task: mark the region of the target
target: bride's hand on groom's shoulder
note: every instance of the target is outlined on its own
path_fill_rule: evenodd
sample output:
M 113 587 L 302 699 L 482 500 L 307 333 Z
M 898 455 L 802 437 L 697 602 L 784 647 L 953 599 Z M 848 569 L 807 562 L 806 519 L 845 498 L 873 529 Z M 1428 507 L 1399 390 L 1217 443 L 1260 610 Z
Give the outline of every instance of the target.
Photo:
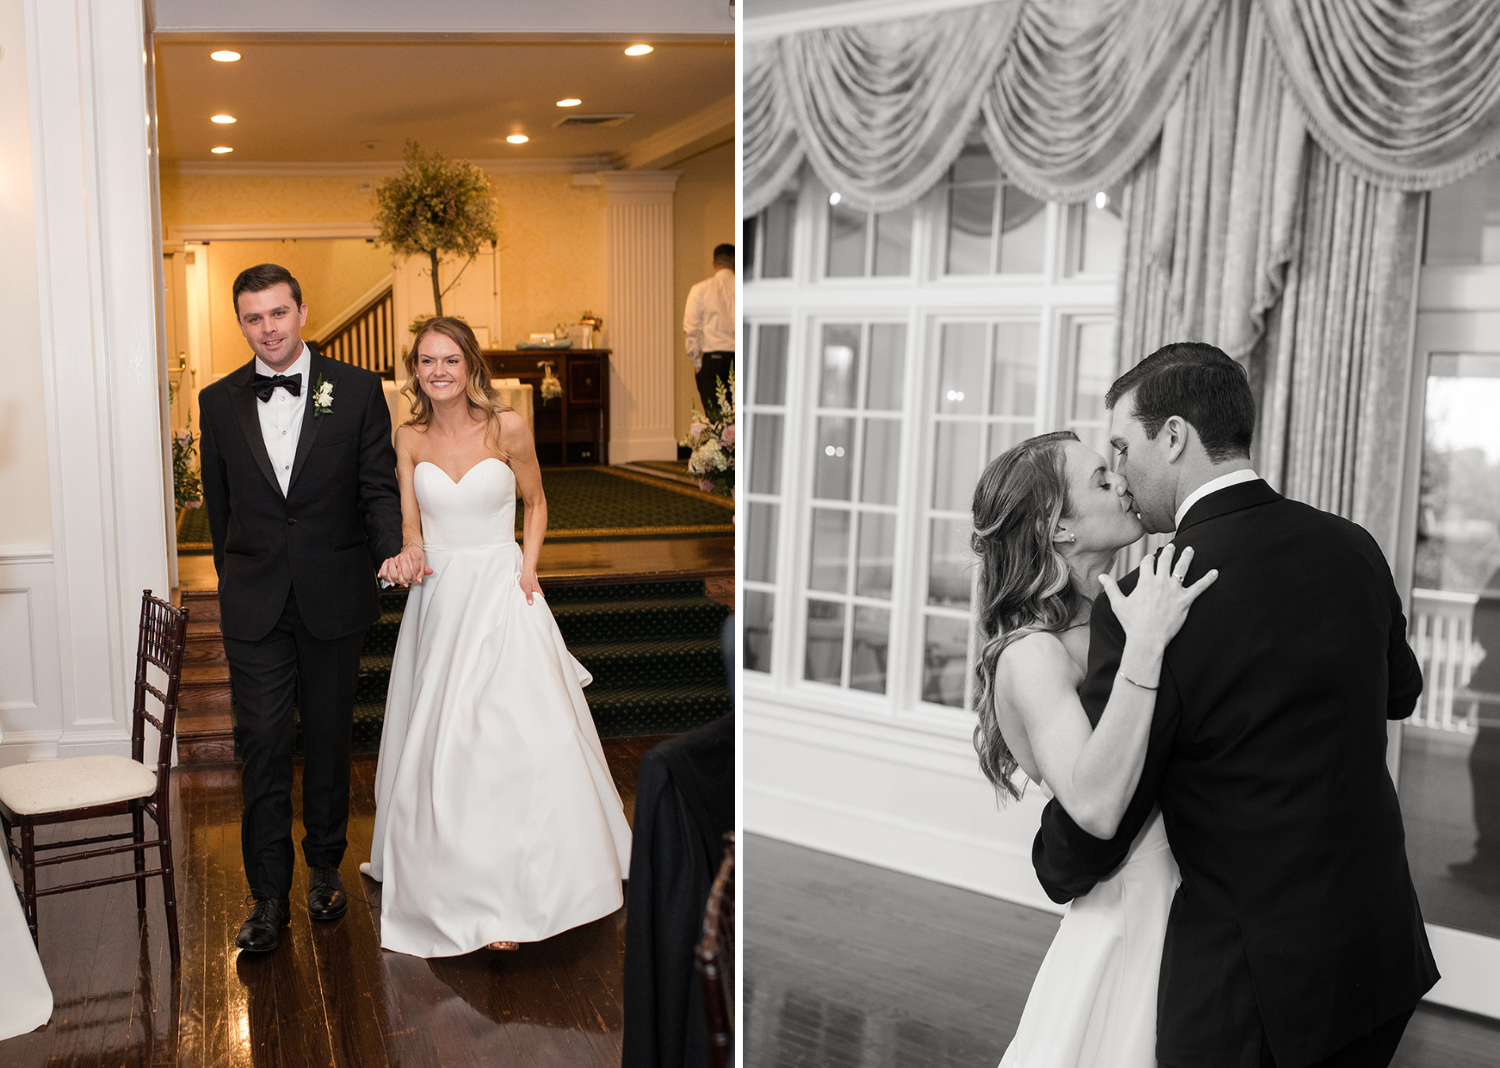
M 1217 580 L 1218 569 L 1209 570 L 1190 586 L 1183 582 L 1195 555 L 1193 547 L 1186 547 L 1174 563 L 1175 545 L 1168 544 L 1158 555 L 1149 555 L 1141 562 L 1137 584 L 1127 597 L 1109 575 L 1101 575 L 1100 580 L 1114 612 L 1128 636 L 1158 644 L 1163 648 L 1181 629 L 1192 603 Z

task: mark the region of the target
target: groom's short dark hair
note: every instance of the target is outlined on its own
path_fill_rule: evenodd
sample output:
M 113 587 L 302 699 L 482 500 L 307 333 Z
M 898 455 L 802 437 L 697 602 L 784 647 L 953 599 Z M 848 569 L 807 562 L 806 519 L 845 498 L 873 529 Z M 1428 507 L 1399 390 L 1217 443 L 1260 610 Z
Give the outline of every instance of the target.
M 238 297 L 243 292 L 260 292 L 279 284 L 287 284 L 290 288 L 294 303 L 299 307 L 303 302 L 299 283 L 286 268 L 276 264 L 264 263 L 245 269 L 235 279 L 232 290 L 234 305 L 238 316 Z
M 1149 438 L 1153 440 L 1166 420 L 1175 414 L 1193 426 L 1210 459 L 1216 464 L 1232 457 L 1249 457 L 1257 410 L 1245 368 L 1214 345 L 1196 342 L 1180 342 L 1163 346 L 1119 377 L 1106 393 L 1105 407 L 1112 410 L 1121 396 L 1134 393 L 1134 414 Z

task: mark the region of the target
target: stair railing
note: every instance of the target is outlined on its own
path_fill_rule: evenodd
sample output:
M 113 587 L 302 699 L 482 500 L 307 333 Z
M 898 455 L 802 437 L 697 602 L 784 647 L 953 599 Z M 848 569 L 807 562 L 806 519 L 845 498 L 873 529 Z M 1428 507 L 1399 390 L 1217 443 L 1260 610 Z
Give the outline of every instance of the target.
M 397 356 L 393 311 L 393 281 L 387 279 L 322 330 L 319 336 L 312 338 L 322 355 L 387 375 L 393 374 Z

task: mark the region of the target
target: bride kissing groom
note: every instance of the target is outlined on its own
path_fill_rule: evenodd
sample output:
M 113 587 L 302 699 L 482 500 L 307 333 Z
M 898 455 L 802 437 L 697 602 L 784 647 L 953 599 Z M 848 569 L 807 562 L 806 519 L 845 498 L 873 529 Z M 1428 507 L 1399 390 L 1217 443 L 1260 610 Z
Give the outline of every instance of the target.
M 1244 369 L 1212 345 L 1182 342 L 1162 348 L 1123 375 L 1107 392 L 1114 470 L 1068 432 L 1030 439 L 996 459 L 981 478 L 974 497 L 974 548 L 980 557 L 977 749 L 996 788 L 1018 797 L 1017 768 L 1050 792 L 1032 854 L 1039 880 L 1053 901 L 1070 903 L 1031 991 L 1004 1068 L 1222 1068 L 1338 1068 L 1388 1065 L 1418 1001 L 1439 979 L 1407 865 L 1401 811 L 1386 764 L 1387 721 L 1410 715 L 1423 685 L 1390 569 L 1376 541 L 1357 524 L 1280 496 L 1250 468 L 1255 403 Z M 1116 554 L 1144 532 L 1175 532 L 1172 543 L 1116 585 L 1106 573 Z

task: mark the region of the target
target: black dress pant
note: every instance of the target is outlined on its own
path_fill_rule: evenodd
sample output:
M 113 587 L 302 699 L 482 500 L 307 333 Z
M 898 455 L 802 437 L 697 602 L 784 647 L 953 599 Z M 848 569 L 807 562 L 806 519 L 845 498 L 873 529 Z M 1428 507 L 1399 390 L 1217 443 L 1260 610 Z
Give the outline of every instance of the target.
M 717 381 L 723 379 L 728 390 L 728 377 L 734 366 L 734 352 L 715 351 L 702 353 L 700 368 L 695 373 L 695 381 L 705 413 L 710 415 L 718 409 L 717 390 Z
M 223 639 L 237 714 L 237 729 L 243 760 L 242 849 L 248 884 L 255 898 L 287 899 L 292 875 L 294 696 L 300 708 L 304 743 L 303 806 L 303 855 L 308 866 L 339 867 L 347 845 L 352 715 L 364 629 L 330 641 L 314 637 L 303 624 L 292 592 L 280 618 L 271 632 L 258 641 Z

